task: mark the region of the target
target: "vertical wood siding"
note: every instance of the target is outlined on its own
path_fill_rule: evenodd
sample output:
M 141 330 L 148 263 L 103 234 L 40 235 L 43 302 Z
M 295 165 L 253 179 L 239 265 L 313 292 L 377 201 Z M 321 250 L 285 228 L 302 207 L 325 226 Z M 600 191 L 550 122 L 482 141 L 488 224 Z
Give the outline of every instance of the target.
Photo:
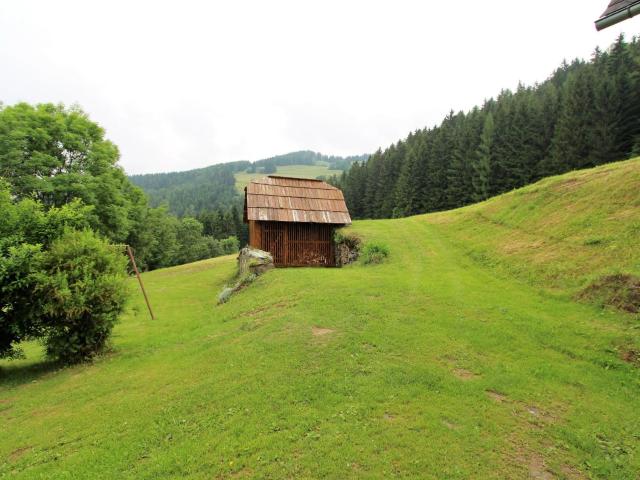
M 258 248 L 269 252 L 273 255 L 275 266 L 335 266 L 335 260 L 333 238 L 334 226 L 326 224 L 275 222 L 255 222 L 252 226 L 250 222 L 251 239 L 256 241 Z

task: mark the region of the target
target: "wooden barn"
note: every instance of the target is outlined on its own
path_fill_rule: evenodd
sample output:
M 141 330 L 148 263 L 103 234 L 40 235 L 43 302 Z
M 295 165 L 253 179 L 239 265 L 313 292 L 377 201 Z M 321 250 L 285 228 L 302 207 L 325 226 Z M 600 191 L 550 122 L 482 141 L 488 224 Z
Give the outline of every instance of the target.
M 325 182 L 317 180 L 294 178 L 272 175 L 251 181 L 245 189 L 244 220 L 249 226 L 249 245 L 271 253 L 276 266 L 335 266 L 336 262 L 333 239 L 335 228 L 352 223 L 341 191 Z

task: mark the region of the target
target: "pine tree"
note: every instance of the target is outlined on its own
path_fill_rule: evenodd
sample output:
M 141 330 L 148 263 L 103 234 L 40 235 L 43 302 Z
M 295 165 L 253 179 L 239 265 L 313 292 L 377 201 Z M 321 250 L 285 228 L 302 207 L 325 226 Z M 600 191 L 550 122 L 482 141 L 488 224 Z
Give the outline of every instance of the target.
M 516 92 L 505 90 L 495 100 L 491 99 L 481 108 L 474 108 L 468 114 L 451 112 L 438 127 L 413 132 L 403 141 L 373 155 L 366 164 L 355 165 L 339 180 L 354 218 L 402 216 L 453 208 L 516 188 L 546 176 L 618 160 L 630 155 L 640 155 L 640 43 L 636 37 L 628 44 L 621 35 L 609 51 L 596 50 L 589 64 L 580 60 L 564 62 L 546 82 L 529 87 L 520 84 Z
M 592 156 L 595 132 L 594 126 L 596 113 L 594 107 L 596 101 L 594 91 L 595 76 L 591 65 L 584 65 L 579 69 L 575 70 L 570 74 L 564 87 L 562 103 L 553 143 L 552 158 L 554 165 L 559 172 L 573 169 L 589 167 L 594 165 Z
M 455 115 L 450 114 L 448 125 L 445 127 L 449 133 L 447 137 L 448 145 L 447 166 L 446 170 L 447 178 L 447 189 L 446 193 L 447 207 L 452 207 L 462 205 L 468 202 L 470 192 L 471 180 L 471 174 L 467 167 L 465 146 L 467 129 L 465 127 L 465 117 L 464 113 L 460 112 Z
M 633 149 L 636 137 L 640 132 L 640 94 L 638 90 L 640 86 L 637 82 L 640 65 L 634 61 L 629 44 L 625 40 L 624 35 L 620 34 L 610 51 L 607 59 L 606 70 L 610 85 L 610 94 L 614 102 L 606 112 L 610 114 L 612 123 L 617 123 L 611 127 L 614 138 L 614 149 L 612 153 L 612 160 L 618 160 L 629 157 Z
M 495 127 L 492 113 L 488 112 L 485 117 L 482 133 L 480 139 L 480 144 L 477 151 L 472 165 L 473 175 L 472 179 L 473 193 L 473 200 L 477 202 L 488 198 L 489 194 L 489 183 L 491 171 L 491 156 L 494 132 Z
M 402 166 L 395 190 L 394 197 L 394 203 L 393 216 L 397 218 L 411 215 L 417 212 L 417 207 L 416 202 L 418 194 L 415 180 L 418 161 L 418 155 L 415 147 L 410 147 L 407 152 L 406 158 Z

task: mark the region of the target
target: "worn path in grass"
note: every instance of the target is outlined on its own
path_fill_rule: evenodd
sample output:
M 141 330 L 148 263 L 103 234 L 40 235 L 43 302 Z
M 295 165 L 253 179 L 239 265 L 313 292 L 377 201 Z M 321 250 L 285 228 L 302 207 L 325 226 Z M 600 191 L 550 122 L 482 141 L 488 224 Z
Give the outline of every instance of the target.
M 353 228 L 366 238 L 388 243 L 392 254 L 385 264 L 369 267 L 356 265 L 341 269 L 283 269 L 270 272 L 222 306 L 215 307 L 216 294 L 234 269 L 232 256 L 149 273 L 144 276 L 158 319 L 149 321 L 138 297 L 116 331 L 113 352 L 91 364 L 60 370 L 42 364 L 37 347 L 28 346 L 28 360 L 1 363 L 0 408 L 0 476 L 15 478 L 391 478 L 637 478 L 640 471 L 639 368 L 621 358 L 623 352 L 639 348 L 638 318 L 576 303 L 568 295 L 552 294 L 475 261 L 432 216 L 398 220 L 357 222 Z

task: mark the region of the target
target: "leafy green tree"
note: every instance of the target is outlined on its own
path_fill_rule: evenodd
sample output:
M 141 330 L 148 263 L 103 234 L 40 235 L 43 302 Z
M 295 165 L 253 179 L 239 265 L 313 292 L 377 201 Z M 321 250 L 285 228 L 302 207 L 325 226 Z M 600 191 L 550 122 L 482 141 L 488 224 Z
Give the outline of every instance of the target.
M 148 241 L 142 242 L 139 240 L 130 244 L 139 246 L 135 248 L 135 256 L 140 268 L 152 270 L 177 264 L 179 245 L 177 236 L 178 232 L 179 220 L 167 212 L 166 207 L 159 207 L 157 208 L 148 209 L 145 219 L 140 230 L 136 230 L 140 236 Z
M 186 217 L 180 221 L 177 229 L 178 251 L 176 256 L 178 264 L 187 263 L 203 259 L 210 257 L 211 252 L 211 243 L 212 237 L 203 236 L 203 226 L 196 218 Z
M 277 168 L 276 164 L 272 162 L 267 162 L 269 163 L 264 164 L 263 171 L 263 173 L 268 174 L 273 174 L 277 172 Z
M 41 333 L 43 328 L 41 316 L 43 297 L 34 294 L 38 283 L 37 279 L 42 269 L 43 254 L 41 245 L 35 245 L 23 243 L 6 248 L 0 258 L 0 358 L 17 358 L 23 356 L 18 344 L 23 340 L 37 337 Z
M 78 107 L 66 108 L 62 105 L 42 104 L 34 106 L 24 103 L 0 109 L 0 175 L 11 184 L 12 193 L 19 198 L 34 198 L 47 207 L 61 207 L 76 198 L 93 207 L 91 222 L 93 228 L 116 242 L 125 242 L 135 223 L 133 209 L 146 205 L 146 200 L 141 191 L 130 183 L 117 163 L 119 156 L 118 148 L 104 137 L 104 130 L 95 123 Z

